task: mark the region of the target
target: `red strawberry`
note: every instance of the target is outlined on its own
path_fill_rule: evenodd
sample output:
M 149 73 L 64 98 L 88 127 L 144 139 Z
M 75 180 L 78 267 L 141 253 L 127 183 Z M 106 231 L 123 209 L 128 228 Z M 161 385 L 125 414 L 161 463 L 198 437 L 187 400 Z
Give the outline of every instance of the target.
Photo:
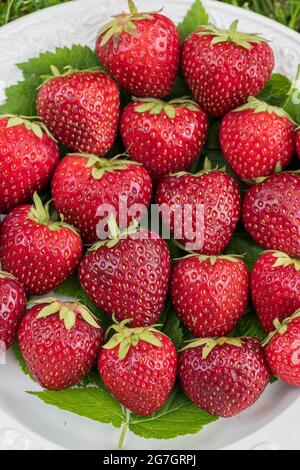
M 43 206 L 37 194 L 34 194 L 34 206 L 21 206 L 16 208 L 6 217 L 1 226 L 0 233 L 0 260 L 3 268 L 14 275 L 24 287 L 27 293 L 31 295 L 39 295 L 47 293 L 58 286 L 73 273 L 81 257 L 83 248 L 80 237 L 73 228 L 61 222 L 51 220 L 49 213 L 49 205 Z
M 195 98 L 204 109 L 214 116 L 223 116 L 230 111 L 246 103 L 249 96 L 257 96 L 268 81 L 274 68 L 275 63 L 274 54 L 268 43 L 261 36 L 242 33 L 237 32 L 238 21 L 234 21 L 229 30 L 223 30 L 211 25 L 203 27 L 189 36 L 183 44 L 182 57 L 182 64 L 184 76 Z
M 18 337 L 21 350 L 32 376 L 40 383 L 42 387 L 51 390 L 61 390 L 72 386 L 83 379 L 95 364 L 104 339 L 104 330 L 100 323 L 85 306 L 75 303 L 62 302 L 57 299 L 42 299 L 38 304 L 29 310 L 20 327 Z
M 171 284 L 171 299 L 177 315 L 194 336 L 202 337 L 228 335 L 234 328 L 248 306 L 249 296 L 249 272 L 243 260 L 233 256 L 208 257 L 201 255 L 192 255 L 175 262 L 172 273 Z
M 10 348 L 16 338 L 19 325 L 22 318 L 25 312 L 26 304 L 26 297 L 24 289 L 14 277 L 7 273 L 0 271 L 0 357 L 2 352 L 1 343 L 4 343 L 4 349 Z
M 224 155 L 228 163 L 236 174 L 242 179 L 249 180 L 279 172 L 286 168 L 293 158 L 295 151 L 295 126 L 288 114 L 280 108 L 269 106 L 268 104 L 251 97 L 246 105 L 228 114 L 223 120 L 220 135 L 221 146 Z
M 299 158 L 300 158 L 300 131 L 297 132 L 296 142 L 297 146 L 297 150 Z
M 120 403 L 131 411 L 142 416 L 149 416 L 162 408 L 174 386 L 177 370 L 177 354 L 175 346 L 169 338 L 153 328 L 129 328 L 125 325 L 129 322 L 125 321 L 112 327 L 116 333 L 101 351 L 98 362 L 99 372 L 104 383 L 110 392 Z
M 300 387 L 300 309 L 290 317 L 284 320 L 282 325 L 277 318 L 274 323 L 276 329 L 268 338 L 265 343 L 265 354 L 269 369 L 278 379 L 282 380 L 292 386 Z
M 208 255 L 216 255 L 221 253 L 229 243 L 235 229 L 240 216 L 241 208 L 240 192 L 237 184 L 231 176 L 221 171 L 204 171 L 197 174 L 182 173 L 164 178 L 158 187 L 157 194 L 157 201 L 161 208 L 162 218 L 165 225 L 171 220 L 170 227 L 174 238 L 192 250 Z
M 258 339 L 254 338 L 222 338 L 218 339 L 205 339 L 193 341 L 181 354 L 179 361 L 179 376 L 183 389 L 195 405 L 209 413 L 220 417 L 227 418 L 237 415 L 254 404 L 262 394 L 269 382 L 269 374 L 267 369 L 263 352 Z
M 37 109 L 39 114 L 56 138 L 65 146 L 72 150 L 96 154 L 101 156 L 106 154 L 112 147 L 116 138 L 120 108 L 120 99 L 118 87 L 114 81 L 104 72 L 68 72 L 64 75 L 59 75 L 58 70 L 52 68 L 55 76 L 46 81 L 39 91 L 37 99 Z
M 0 214 L 6 214 L 18 205 L 30 201 L 35 191 L 40 191 L 47 185 L 58 162 L 59 154 L 58 146 L 49 135 L 47 129 L 40 122 L 32 122 L 27 119 L 14 116 L 2 116 L 0 119 Z
M 143 100 L 136 100 L 128 105 L 124 110 L 121 119 L 121 133 L 124 144 L 133 159 L 143 164 L 148 170 L 154 179 L 159 179 L 168 174 L 184 170 L 188 170 L 197 159 L 204 147 L 208 132 L 208 119 L 204 111 L 197 105 L 191 101 L 184 100 L 174 100 L 168 103 L 147 98 Z
M 253 303 L 258 316 L 263 327 L 266 333 L 272 332 L 274 328 L 274 321 L 277 317 L 281 321 L 290 316 L 300 307 L 300 261 L 292 258 L 282 252 L 265 252 L 257 261 L 252 272 L 251 286 Z
M 118 224 L 120 223 L 119 214 L 119 205 L 120 197 L 126 199 L 128 209 L 137 204 L 145 206 L 143 211 L 139 215 L 143 217 L 152 197 L 152 184 L 150 176 L 142 166 L 126 160 L 116 159 L 109 160 L 90 155 L 67 155 L 60 163 L 57 168 L 52 181 L 52 192 L 55 206 L 58 212 L 64 215 L 66 221 L 79 230 L 85 243 L 90 244 L 94 243 L 98 238 L 96 231 L 97 225 L 101 218 L 97 213 L 97 209 L 109 204 L 116 212 Z M 126 222 L 130 223 L 134 216 L 130 216 Z
M 115 316 L 117 320 L 121 321 L 129 318 L 133 318 L 132 326 L 144 326 L 153 325 L 162 313 L 167 293 L 170 274 L 170 254 L 166 243 L 156 233 L 143 230 L 138 231 L 138 227 L 133 224 L 124 232 L 119 232 L 118 228 L 114 226 L 115 222 L 110 218 L 109 225 L 111 232 L 115 234 L 113 239 L 99 242 L 91 250 L 82 261 L 79 268 L 79 279 L 82 286 L 89 296 L 98 307 L 108 315 Z
M 261 183 L 251 188 L 245 196 L 243 204 L 243 221 L 246 229 L 257 243 L 266 249 L 281 251 L 295 257 L 300 257 L 300 174 L 282 173 L 277 175 L 272 176 Z
M 137 9 L 131 0 L 129 0 L 130 13 L 122 13 L 114 17 L 113 21 L 103 27 L 100 32 L 96 44 L 96 50 L 99 60 L 103 64 L 122 86 L 135 96 L 161 98 L 169 94 L 175 82 L 180 60 L 180 39 L 178 31 L 175 25 L 169 18 L 157 13 L 138 13 Z

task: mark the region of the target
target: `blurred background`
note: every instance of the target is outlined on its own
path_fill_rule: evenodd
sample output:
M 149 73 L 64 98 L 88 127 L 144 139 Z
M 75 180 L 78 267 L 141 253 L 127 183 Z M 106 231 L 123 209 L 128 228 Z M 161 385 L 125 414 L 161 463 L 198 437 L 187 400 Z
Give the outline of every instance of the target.
M 218 0 L 248 9 L 264 15 L 300 32 L 300 0 L 226 0 Z M 27 14 L 43 8 L 73 0 L 0 0 L 0 26 L 5 24 Z

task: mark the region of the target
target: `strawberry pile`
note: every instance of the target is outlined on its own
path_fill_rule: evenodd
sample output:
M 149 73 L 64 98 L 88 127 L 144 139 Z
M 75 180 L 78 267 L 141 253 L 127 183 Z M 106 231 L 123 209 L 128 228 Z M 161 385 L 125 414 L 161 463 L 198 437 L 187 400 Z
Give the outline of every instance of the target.
M 241 33 L 235 21 L 227 31 L 211 25 L 201 26 L 181 44 L 178 30 L 172 21 L 161 13 L 140 13 L 130 0 L 129 12 L 118 15 L 98 33 L 96 52 L 103 69 L 78 71 L 66 66 L 61 74 L 54 65 L 37 92 L 38 118 L 10 115 L 0 116 L 0 213 L 4 216 L 0 228 L 0 342 L 7 350 L 17 338 L 32 377 L 45 389 L 58 391 L 75 385 L 96 367 L 106 388 L 124 407 L 140 416 L 150 416 L 164 406 L 178 378 L 185 393 L 196 406 L 215 416 L 232 417 L 254 404 L 268 385 L 271 374 L 291 385 L 300 387 L 300 181 L 298 153 L 300 157 L 300 133 L 287 111 L 262 101 L 259 96 L 272 74 L 275 64 L 274 54 L 268 42 L 260 35 Z M 106 333 L 101 322 L 83 302 L 62 299 L 49 293 L 64 283 L 72 275 L 77 276 L 83 292 L 112 322 Z M 159 235 L 139 224 L 154 201 L 160 206 L 161 219 L 186 255 L 179 259 L 172 259 L 169 244 Z M 239 223 L 264 251 L 256 260 L 251 274 L 241 254 L 231 254 L 228 247 Z M 211 126 L 220 121 L 220 146 L 231 172 L 213 167 L 207 159 L 199 169 L 198 160 L 205 147 Z M 162 329 L 164 306 L 170 301 L 190 340 L 179 352 Z M 267 339 L 262 343 L 255 337 L 235 337 L 235 330 L 251 300 Z M 180 67 L 191 96 L 172 97 L 172 92 Z M 119 212 L 119 197 L 126 198 L 129 215 L 125 223 Z M 98 209 L 107 206 L 105 217 L 106 238 L 99 237 L 98 228 L 103 219 Z M 183 219 L 175 216 L 177 208 L 184 209 L 187 204 L 192 209 Z M 130 102 L 123 103 L 124 90 L 131 95 Z M 122 145 L 121 156 L 115 149 L 115 142 Z M 196 208 L 203 207 L 201 224 Z M 191 248 L 200 237 L 202 246 Z

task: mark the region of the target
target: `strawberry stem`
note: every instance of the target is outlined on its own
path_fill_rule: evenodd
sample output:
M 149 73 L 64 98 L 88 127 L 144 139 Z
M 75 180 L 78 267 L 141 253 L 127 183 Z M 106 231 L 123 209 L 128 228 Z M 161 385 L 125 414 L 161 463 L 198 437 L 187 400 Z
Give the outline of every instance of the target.
M 118 445 L 118 449 L 121 450 L 123 449 L 125 437 L 128 429 L 129 424 L 129 420 L 128 411 L 125 409 L 124 409 L 126 420 L 123 426 L 120 438 Z

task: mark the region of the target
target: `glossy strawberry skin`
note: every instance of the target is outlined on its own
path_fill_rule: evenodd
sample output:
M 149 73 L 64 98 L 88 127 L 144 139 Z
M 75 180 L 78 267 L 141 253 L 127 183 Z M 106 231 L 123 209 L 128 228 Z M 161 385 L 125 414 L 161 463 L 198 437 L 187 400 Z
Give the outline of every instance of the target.
M 220 259 L 213 265 L 209 259 L 201 262 L 197 256 L 176 261 L 172 270 L 171 285 L 171 300 L 177 315 L 195 337 L 203 338 L 228 335 L 234 328 L 248 306 L 249 296 L 249 287 L 250 277 L 245 262 L 236 258 L 236 262 Z
M 300 257 L 300 175 L 287 173 L 282 173 L 277 175 L 272 176 L 262 183 L 251 188 L 246 195 L 244 199 L 242 213 L 244 226 L 256 242 L 265 249 L 270 250 L 277 250 L 288 254 L 293 257 Z
M 37 101 L 37 110 L 44 122 L 60 143 L 72 150 L 90 154 L 105 155 L 113 145 L 116 137 L 120 108 L 120 97 L 117 85 L 108 75 L 102 72 L 78 72 L 65 76 L 55 77 L 43 85 L 38 94 Z
M 100 61 L 109 71 L 114 76 L 118 83 L 128 90 L 130 94 L 139 97 L 147 97 L 162 98 L 168 95 L 174 85 L 179 66 L 180 56 L 180 39 L 178 31 L 173 22 L 165 16 L 158 14 L 153 14 L 153 19 L 134 21 L 138 32 L 133 36 L 126 32 L 122 32 L 117 48 L 112 38 L 104 47 L 100 46 L 103 36 L 102 34 L 98 37 L 96 45 L 96 52 Z
M 126 170 L 116 170 L 113 172 L 106 172 L 102 178 L 98 180 L 94 179 L 92 175 L 92 169 L 87 167 L 87 159 L 76 155 L 71 155 L 62 159 L 55 172 L 52 182 L 52 193 L 55 207 L 59 213 L 63 214 L 66 222 L 72 225 L 79 230 L 85 244 L 91 244 L 98 240 L 96 230 L 97 224 L 101 217 L 96 215 L 98 207 L 108 204 L 115 208 L 117 217 L 117 221 L 119 224 L 119 197 L 121 196 L 127 199 L 127 204 L 129 208 L 137 203 L 148 207 L 152 197 L 152 184 L 151 179 L 148 173 L 142 166 L 136 165 L 129 165 Z M 128 224 L 132 221 L 132 217 L 128 217 Z
M 216 346 L 206 359 L 202 358 L 202 347 L 190 349 L 182 352 L 179 359 L 179 376 L 183 389 L 195 405 L 209 413 L 218 417 L 229 418 L 238 414 L 254 404 L 262 394 L 269 382 L 269 376 L 260 342 L 255 338 L 244 338 L 242 348 L 226 344 Z
M 174 119 L 169 118 L 165 112 L 155 115 L 151 115 L 148 111 L 143 113 L 137 112 L 136 108 L 142 104 L 140 102 L 131 103 L 125 108 L 121 117 L 121 133 L 124 144 L 132 158 L 141 163 L 146 167 L 153 178 L 157 180 L 166 175 L 189 169 L 197 159 L 204 147 L 208 132 L 208 119 L 205 112 L 199 107 L 197 112 L 182 106 L 176 108 L 176 115 Z
M 82 261 L 79 268 L 79 279 L 82 286 L 88 295 L 100 309 L 110 316 L 114 315 L 118 321 L 133 318 L 132 327 L 154 325 L 162 313 L 166 297 L 170 273 L 170 256 L 168 248 L 164 240 L 152 232 L 143 232 L 154 239 L 138 239 L 128 238 L 122 240 L 111 249 L 105 246 L 89 253 Z
M 41 225 L 28 219 L 28 216 L 31 206 L 19 206 L 10 213 L 2 223 L 0 231 L 0 260 L 4 270 L 13 274 L 24 287 L 27 293 L 31 295 L 41 295 L 49 292 L 58 286 L 73 273 L 77 266 L 81 257 L 83 248 L 80 236 L 69 229 L 61 228 L 57 231 L 52 231 L 46 226 Z
M 200 106 L 212 115 L 220 118 L 235 108 L 245 104 L 249 96 L 257 96 L 268 81 L 274 68 L 275 63 L 274 54 L 268 43 L 252 44 L 251 51 L 233 43 L 227 42 L 212 45 L 213 37 L 208 35 L 203 37 L 194 31 L 184 42 L 182 52 L 182 65 L 184 77 Z
M 0 342 L 4 343 L 6 349 L 10 348 L 16 338 L 19 325 L 25 313 L 26 303 L 26 297 L 25 292 L 20 283 L 13 279 L 0 277 Z
M 39 191 L 45 188 L 51 177 L 58 162 L 59 154 L 58 145 L 50 138 L 45 133 L 41 139 L 34 134 L 31 130 L 26 129 L 23 124 L 8 128 L 8 118 L 0 118 L 0 214 L 6 214 L 18 205 L 30 201 L 35 191 Z
M 297 271 L 293 265 L 286 266 L 274 267 L 276 259 L 271 252 L 262 255 L 257 261 L 252 272 L 251 281 L 251 288 L 253 303 L 258 316 L 265 332 L 270 334 L 274 329 L 274 320 L 278 318 L 281 322 L 292 315 L 296 310 L 300 308 L 300 271 Z
M 300 131 L 298 131 L 296 139 L 296 143 L 298 156 L 300 159 Z
M 294 126 L 292 122 L 286 118 L 278 116 L 274 113 L 263 112 L 258 113 L 253 110 L 237 112 L 229 113 L 223 120 L 220 135 L 220 140 L 223 153 L 228 163 L 235 173 L 242 179 L 251 179 L 270 175 L 275 173 L 277 163 L 281 163 L 281 168 L 285 169 L 292 159 L 295 152 L 295 135 Z
M 98 370 L 105 385 L 113 396 L 125 407 L 135 413 L 141 416 L 150 416 L 162 408 L 174 386 L 177 372 L 177 354 L 175 346 L 169 338 L 162 334 L 156 333 L 157 338 L 162 342 L 162 348 L 152 345 L 144 341 L 140 341 L 137 347 L 131 346 L 129 353 L 124 360 L 120 360 L 118 356 L 118 346 L 110 350 L 102 349 L 98 362 Z
M 96 329 L 85 322 L 80 316 L 76 316 L 76 322 L 74 327 L 68 331 L 63 322 L 59 318 L 58 314 L 53 315 L 41 319 L 37 319 L 38 314 L 46 304 L 36 306 L 29 310 L 22 322 L 19 330 L 18 337 L 21 350 L 30 372 L 43 388 L 51 390 L 61 390 L 71 387 L 84 378 L 96 363 L 99 352 L 104 340 L 104 328 Z
M 300 387 L 300 318 L 295 318 L 292 322 L 288 324 L 287 331 L 282 334 L 278 334 L 269 342 L 265 348 L 265 353 L 268 366 L 273 375 L 292 386 Z
M 206 255 L 216 255 L 222 253 L 229 243 L 235 229 L 241 213 L 241 201 L 239 188 L 237 184 L 231 176 L 223 172 L 217 171 L 213 171 L 198 177 L 188 174 L 181 176 L 175 176 L 165 177 L 158 186 L 156 199 L 158 204 L 162 207 L 162 216 L 163 222 L 168 223 L 169 216 L 168 215 L 169 209 L 175 209 L 180 206 L 184 215 L 184 207 L 188 205 L 192 206 L 193 210 L 192 217 L 187 216 L 186 225 L 193 227 L 192 233 L 183 229 L 183 223 L 178 219 L 174 217 L 174 211 L 171 212 L 171 233 L 177 233 L 182 232 L 184 236 L 180 241 L 184 246 L 188 243 L 196 241 L 195 233 L 196 229 L 196 205 L 204 205 L 204 227 L 202 223 L 201 231 L 204 235 L 204 242 L 202 248 L 194 250 Z

